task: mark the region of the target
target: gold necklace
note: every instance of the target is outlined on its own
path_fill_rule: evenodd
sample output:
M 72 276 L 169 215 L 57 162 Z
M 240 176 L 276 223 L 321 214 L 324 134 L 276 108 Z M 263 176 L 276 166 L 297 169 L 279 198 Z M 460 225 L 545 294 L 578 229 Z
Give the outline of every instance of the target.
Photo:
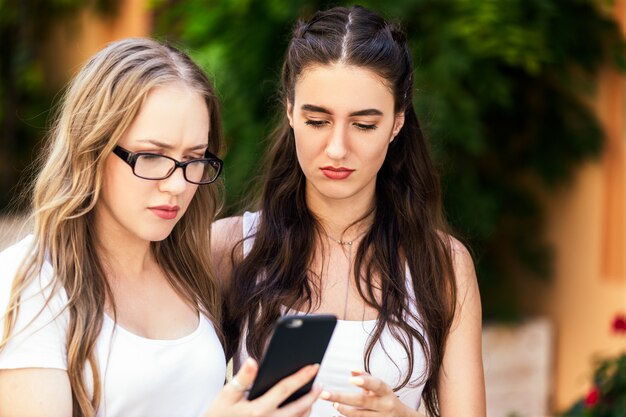
M 366 230 L 358 235 L 350 241 L 344 240 L 339 240 L 334 238 L 330 236 L 324 232 L 325 235 L 330 239 L 343 247 L 347 247 L 348 251 L 347 258 L 348 258 L 349 268 L 346 281 L 346 288 L 344 300 L 344 308 L 342 320 L 346 321 L 347 313 L 348 301 L 350 290 L 350 282 L 352 275 L 353 268 L 352 255 L 352 249 L 353 243 L 367 232 Z

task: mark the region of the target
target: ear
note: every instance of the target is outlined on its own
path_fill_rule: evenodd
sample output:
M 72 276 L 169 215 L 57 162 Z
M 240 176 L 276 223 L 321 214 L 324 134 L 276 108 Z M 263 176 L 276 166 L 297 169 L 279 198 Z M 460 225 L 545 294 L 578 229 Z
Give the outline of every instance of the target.
M 401 112 L 396 113 L 394 121 L 394 127 L 393 125 L 392 135 L 390 139 L 390 143 L 395 138 L 403 126 L 404 125 L 405 117 L 405 112 L 403 111 Z
M 286 110 L 288 121 L 289 119 L 289 124 L 293 130 L 294 123 L 293 122 L 293 106 L 292 104 L 288 99 L 287 103 Z

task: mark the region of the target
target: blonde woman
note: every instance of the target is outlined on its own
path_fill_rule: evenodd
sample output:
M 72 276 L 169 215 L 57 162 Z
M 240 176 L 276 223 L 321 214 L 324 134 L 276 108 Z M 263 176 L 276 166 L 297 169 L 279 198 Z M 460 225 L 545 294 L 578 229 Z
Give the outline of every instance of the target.
M 244 389 L 256 375 L 256 364 L 249 360 L 232 381 L 224 387 L 226 367 L 220 327 L 220 300 L 207 250 L 210 238 L 208 234 L 219 201 L 214 187 L 223 163 L 216 157 L 221 145 L 219 109 L 212 86 L 200 69 L 183 52 L 147 39 L 129 39 L 113 43 L 95 55 L 70 84 L 52 132 L 33 191 L 34 233 L 0 254 L 0 416 L 194 416 L 305 415 L 319 390 L 277 411 L 277 406 L 293 391 L 311 379 L 318 368 L 312 365 L 285 379 L 264 396 L 250 403 L 244 397 Z

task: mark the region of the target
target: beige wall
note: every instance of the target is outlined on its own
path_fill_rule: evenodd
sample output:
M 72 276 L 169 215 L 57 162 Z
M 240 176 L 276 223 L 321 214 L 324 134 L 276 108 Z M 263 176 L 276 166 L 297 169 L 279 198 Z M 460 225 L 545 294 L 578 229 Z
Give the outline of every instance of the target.
M 601 160 L 588 164 L 577 173 L 571 186 L 548 199 L 548 219 L 547 236 L 556 250 L 555 277 L 548 285 L 530 281 L 523 285 L 527 310 L 532 313 L 549 315 L 555 326 L 555 365 L 553 403 L 556 411 L 561 411 L 590 390 L 594 358 L 617 353 L 626 349 L 626 338 L 613 335 L 610 327 L 614 314 L 626 311 L 626 222 L 626 135 L 624 129 L 626 114 L 624 110 L 625 90 L 624 76 L 611 69 L 605 69 L 600 76 L 600 86 L 595 103 L 598 115 L 607 133 L 607 145 Z M 626 23 L 626 0 L 618 0 L 615 5 L 615 14 L 622 24 Z
M 599 355 L 613 354 L 625 348 L 626 340 L 611 334 L 610 325 L 615 313 L 626 310 L 626 286 L 622 280 L 607 279 L 601 275 L 604 207 L 604 167 L 600 163 L 588 165 L 579 172 L 572 189 L 554 197 L 549 204 L 548 238 L 556 248 L 555 275 L 550 284 L 527 282 L 525 290 L 528 311 L 548 315 L 553 321 L 555 330 L 554 381 L 554 405 L 557 410 L 562 410 L 588 391 L 591 381 L 593 359 Z
M 92 55 L 110 42 L 119 38 L 149 36 L 152 23 L 148 7 L 148 0 L 125 0 L 119 2 L 117 13 L 112 16 L 104 16 L 96 12 L 91 8 L 81 11 L 78 15 L 55 24 L 50 37 L 42 46 L 42 53 L 47 66 L 46 81 L 53 89 L 61 88 L 79 69 L 84 62 Z

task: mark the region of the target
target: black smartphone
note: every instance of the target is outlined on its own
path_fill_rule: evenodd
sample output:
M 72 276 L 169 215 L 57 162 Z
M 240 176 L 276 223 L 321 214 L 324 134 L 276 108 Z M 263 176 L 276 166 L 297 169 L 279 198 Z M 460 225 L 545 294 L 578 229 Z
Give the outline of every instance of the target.
M 275 325 L 275 329 L 263 358 L 260 364 L 257 376 L 248 394 L 248 399 L 252 400 L 262 395 L 284 378 L 296 372 L 304 366 L 317 363 L 321 363 L 336 324 L 337 318 L 333 315 L 295 315 L 281 317 Z M 303 396 L 312 389 L 313 379 L 311 381 L 299 389 L 283 402 L 282 406 Z

